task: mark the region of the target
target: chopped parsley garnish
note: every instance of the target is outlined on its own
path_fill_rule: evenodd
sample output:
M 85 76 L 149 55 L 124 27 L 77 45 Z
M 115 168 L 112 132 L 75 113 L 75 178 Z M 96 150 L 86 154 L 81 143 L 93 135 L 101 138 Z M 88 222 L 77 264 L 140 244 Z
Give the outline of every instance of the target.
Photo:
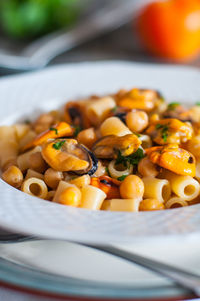
M 116 112 L 118 108 L 118 106 L 113 107 L 111 110 L 113 113 L 117 113 Z
M 105 169 L 109 177 L 111 177 L 108 167 L 105 168 Z
M 195 104 L 196 106 L 200 106 L 200 102 L 196 102 Z
M 80 132 L 82 131 L 82 127 L 78 125 L 77 126 L 73 126 L 75 130 L 74 133 L 75 138 L 79 133 Z
M 58 130 L 56 128 L 52 127 L 50 127 L 49 130 L 51 131 L 55 131 L 55 134 L 58 135 Z
M 163 132 L 162 137 L 164 142 L 167 142 L 168 135 L 167 131 L 165 132 Z
M 160 129 L 163 128 L 163 125 L 159 124 L 156 124 L 156 129 Z
M 63 146 L 66 141 L 67 140 L 61 140 L 63 141 L 59 141 L 53 144 L 53 148 L 57 150 L 58 150 Z
M 168 110 L 173 110 L 178 106 L 181 104 L 178 102 L 173 102 L 169 104 L 168 105 Z
M 156 129 L 160 129 L 161 131 L 161 136 L 164 142 L 167 142 L 168 134 L 169 136 L 168 130 L 169 132 L 169 126 L 167 125 L 157 124 L 156 127 Z
M 125 166 L 123 167 L 127 167 L 131 165 L 137 165 L 142 158 L 144 157 L 144 153 L 142 149 L 141 148 L 137 148 L 139 149 L 134 153 L 128 156 L 123 156 L 119 150 L 118 152 L 118 156 L 116 160 L 116 165 L 119 164 L 121 164 Z
M 24 123 L 28 125 L 31 124 L 31 121 L 27 119 L 27 120 L 24 121 Z
M 165 98 L 162 96 L 160 96 L 160 100 L 161 102 L 165 102 Z
M 119 177 L 118 176 L 117 180 L 122 181 L 127 177 L 127 175 L 123 175 Z
M 141 137 L 141 135 L 139 133 L 133 132 L 133 135 L 134 133 L 137 137 Z

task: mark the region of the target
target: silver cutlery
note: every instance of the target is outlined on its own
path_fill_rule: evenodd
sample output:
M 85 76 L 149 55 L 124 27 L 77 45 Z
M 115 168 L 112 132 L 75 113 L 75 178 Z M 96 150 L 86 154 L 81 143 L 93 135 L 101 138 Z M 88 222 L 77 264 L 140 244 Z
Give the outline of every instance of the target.
M 147 0 L 143 1 L 139 0 L 105 0 L 107 1 L 96 2 L 99 4 L 95 10 L 91 13 L 82 18 L 76 26 L 70 30 L 61 30 L 43 37 L 31 43 L 18 55 L 11 54 L 0 49 L 0 66 L 3 67 L 18 70 L 27 70 L 43 68 L 51 62 L 54 58 L 63 53 L 88 41 L 101 35 L 114 30 L 129 22 L 132 19 L 137 16 L 138 12 L 144 5 L 153 0 Z
M 183 288 L 188 290 L 193 293 L 200 298 L 200 276 L 194 273 L 188 272 L 183 269 L 178 268 L 171 265 L 160 262 L 131 252 L 126 251 L 112 245 L 95 245 L 83 243 L 75 242 L 78 244 L 90 248 L 104 252 L 125 260 L 129 262 L 134 263 L 167 278 L 171 280 L 179 286 Z M 0 243 L 19 243 L 34 240 L 41 240 L 32 236 L 24 236 L 16 234 L 9 234 L 7 235 L 0 235 Z

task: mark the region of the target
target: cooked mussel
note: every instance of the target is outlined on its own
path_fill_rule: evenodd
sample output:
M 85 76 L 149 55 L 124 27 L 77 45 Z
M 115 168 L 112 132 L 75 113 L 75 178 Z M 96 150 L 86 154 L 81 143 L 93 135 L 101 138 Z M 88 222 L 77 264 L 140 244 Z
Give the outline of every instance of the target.
M 111 135 L 100 138 L 94 145 L 92 149 L 93 152 L 97 158 L 108 159 L 116 159 L 118 154 L 120 150 L 120 152 L 122 156 L 126 156 L 130 155 L 136 151 L 139 147 L 141 144 L 141 142 L 138 137 L 134 134 L 127 134 L 127 135 L 119 137 L 120 136 Z
M 73 124 L 74 125 L 79 126 L 82 128 L 86 128 L 90 127 L 90 123 L 85 113 L 86 107 L 88 101 L 78 101 L 76 102 L 68 102 L 65 107 L 65 119 L 69 124 Z
M 166 119 L 161 119 L 152 123 L 147 129 L 146 131 L 147 135 L 150 135 L 153 141 L 160 145 L 176 143 L 178 144 L 186 142 L 192 138 L 193 130 L 193 129 L 190 123 L 183 122 L 177 119 L 173 118 L 167 118 L 169 119 L 164 118 Z
M 163 100 L 163 99 L 162 95 L 158 92 L 154 90 L 146 89 L 138 89 L 134 88 L 134 89 L 125 92 L 118 95 L 117 100 L 117 105 L 121 107 L 124 107 L 128 109 L 138 109 L 143 110 L 148 112 L 151 111 L 157 107 Z
M 163 117 L 168 119 L 170 118 L 174 118 L 184 122 L 188 121 L 191 122 L 193 121 L 191 117 L 191 113 L 189 109 L 178 103 L 175 102 L 173 103 L 168 104 L 167 110 L 163 113 Z
M 80 144 L 74 139 L 56 139 L 50 142 L 49 142 L 44 145 L 42 151 L 42 155 L 44 159 L 49 165 L 49 166 L 58 171 L 64 171 L 73 173 L 78 175 L 82 175 L 87 174 L 92 175 L 97 170 L 98 166 L 98 161 L 94 154 L 81 144 Z

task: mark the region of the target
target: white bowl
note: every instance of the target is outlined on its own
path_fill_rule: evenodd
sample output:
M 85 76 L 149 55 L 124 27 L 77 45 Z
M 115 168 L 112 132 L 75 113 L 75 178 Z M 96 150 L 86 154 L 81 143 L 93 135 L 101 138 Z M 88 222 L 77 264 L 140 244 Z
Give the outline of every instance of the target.
M 200 72 L 196 69 L 185 67 L 157 65 L 134 64 L 129 62 L 111 62 L 86 63 L 65 65 L 48 68 L 43 71 L 35 72 L 23 75 L 8 77 L 0 80 L 1 109 L 0 114 L 1 125 L 13 123 L 20 118 L 26 119 L 40 111 L 56 108 L 67 101 L 92 94 L 101 94 L 114 92 L 122 88 L 141 87 L 157 89 L 170 101 L 178 101 L 192 104 L 200 99 Z M 35 198 L 13 188 L 0 179 L 0 190 L 1 194 L 0 205 L 0 225 L 10 230 L 45 237 L 93 243 L 132 243 L 140 240 L 164 237 L 180 239 L 186 234 L 195 236 L 200 230 L 200 205 L 191 206 L 175 209 L 153 212 L 143 212 L 133 213 L 97 211 L 92 211 L 64 206 Z

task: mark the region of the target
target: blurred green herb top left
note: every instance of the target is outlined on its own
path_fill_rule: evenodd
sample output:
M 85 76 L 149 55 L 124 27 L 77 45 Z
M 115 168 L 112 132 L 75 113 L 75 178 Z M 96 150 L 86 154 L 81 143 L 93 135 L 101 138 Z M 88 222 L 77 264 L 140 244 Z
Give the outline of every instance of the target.
M 0 19 L 1 27 L 4 33 L 11 37 L 16 39 L 20 39 L 29 40 L 48 33 L 58 29 L 72 25 L 76 20 L 80 12 L 80 5 L 79 7 L 80 0 L 0 0 Z

